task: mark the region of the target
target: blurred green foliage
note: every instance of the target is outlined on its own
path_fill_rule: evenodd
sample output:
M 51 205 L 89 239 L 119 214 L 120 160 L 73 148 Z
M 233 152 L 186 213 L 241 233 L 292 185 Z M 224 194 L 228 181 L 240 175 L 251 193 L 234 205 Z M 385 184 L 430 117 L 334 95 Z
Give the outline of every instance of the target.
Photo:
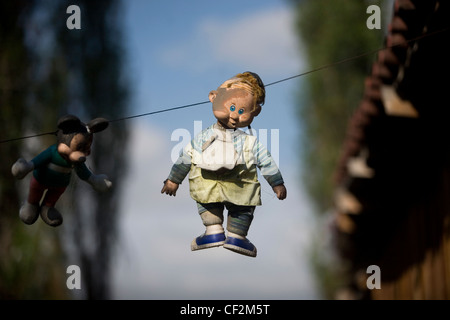
M 305 80 L 306 88 L 302 92 L 302 104 L 299 111 L 300 125 L 304 133 L 304 165 L 307 170 L 303 170 L 305 182 L 318 211 L 322 213 L 327 211 L 331 205 L 333 190 L 333 175 L 344 139 L 348 122 L 363 95 L 364 79 L 369 73 L 376 54 L 364 56 L 324 70 L 307 75 Z M 309 68 L 313 69 L 381 48 L 383 36 L 383 30 L 369 30 L 366 25 L 366 21 L 369 16 L 365 11 L 370 3 L 380 5 L 381 1 L 339 0 L 317 0 L 315 1 L 301 1 L 297 8 L 298 12 L 297 28 Z
M 318 231 L 322 233 L 329 233 L 326 217 L 333 205 L 334 185 L 333 177 L 341 151 L 350 118 L 363 96 L 364 80 L 369 74 L 376 57 L 375 53 L 306 75 L 300 91 L 299 121 L 302 134 L 302 165 L 303 181 L 315 208 L 315 212 L 324 223 Z M 365 24 L 369 16 L 366 12 L 368 6 L 374 4 L 382 8 L 389 5 L 387 1 L 377 0 L 370 1 L 352 0 L 304 0 L 291 2 L 296 6 L 297 17 L 296 24 L 302 51 L 307 61 L 308 69 L 314 69 L 381 48 L 384 35 L 383 30 L 369 30 Z M 341 277 L 341 272 L 346 266 L 340 265 L 326 241 L 330 241 L 330 235 L 317 234 L 312 252 L 312 261 L 325 298 L 334 298 L 336 289 L 347 280 Z M 381 17 L 384 22 L 385 17 Z

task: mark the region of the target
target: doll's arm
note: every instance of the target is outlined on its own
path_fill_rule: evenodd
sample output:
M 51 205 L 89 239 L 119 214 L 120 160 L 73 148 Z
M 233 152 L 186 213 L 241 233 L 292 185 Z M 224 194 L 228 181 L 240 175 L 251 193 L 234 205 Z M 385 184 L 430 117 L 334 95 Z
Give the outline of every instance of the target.
M 164 185 L 161 191 L 161 193 L 165 193 L 171 196 L 176 196 L 176 191 L 178 190 L 179 186 L 179 184 L 168 179 L 164 181 Z
M 191 165 L 192 149 L 192 141 L 190 145 L 189 143 L 180 153 L 179 157 L 175 163 L 172 167 L 168 178 L 164 181 L 164 185 L 160 193 L 165 193 L 171 196 L 176 196 L 176 191 L 178 190 L 179 186 L 182 182 L 190 170 Z
M 164 185 L 161 191 L 161 193 L 165 193 L 171 196 L 176 196 L 176 191 L 178 190 L 179 186 L 184 179 L 188 173 L 190 169 L 190 165 L 176 162 L 173 166 L 169 175 L 169 178 L 164 181 Z
M 186 146 L 186 147 L 182 149 L 177 160 L 173 165 L 169 174 L 168 179 L 180 185 L 189 172 L 191 167 L 192 152 L 193 146 L 192 148 L 193 141 Z
M 12 175 L 18 179 L 22 179 L 30 172 L 34 169 L 34 164 L 31 160 L 29 162 L 22 158 L 19 158 L 13 165 L 11 169 Z
M 13 165 L 11 169 L 12 175 L 18 179 L 23 179 L 28 173 L 32 171 L 36 168 L 43 166 L 50 162 L 53 150 L 56 146 L 52 146 L 43 151 L 30 161 L 26 161 L 24 158 L 19 158 Z
M 105 192 L 112 187 L 112 183 L 105 174 L 97 174 L 99 175 L 94 174 L 89 170 L 85 164 L 86 163 L 83 163 L 75 167 L 76 172 L 80 179 L 84 180 L 85 181 L 91 185 L 94 189 L 95 190 L 99 192 Z
M 86 181 L 97 191 L 101 192 L 105 192 L 112 187 L 112 183 L 107 176 L 108 175 L 102 174 L 97 174 L 99 175 L 92 174 Z
M 254 146 L 253 151 L 257 160 L 257 165 L 260 170 L 263 176 L 271 186 L 273 190 L 276 194 L 278 199 L 283 200 L 287 197 L 287 191 L 284 185 L 284 181 L 280 171 L 269 151 L 261 144 L 257 141 Z
M 275 186 L 272 188 L 275 193 L 276 193 L 278 199 L 280 200 L 284 200 L 287 196 L 287 191 L 283 183 L 280 185 Z

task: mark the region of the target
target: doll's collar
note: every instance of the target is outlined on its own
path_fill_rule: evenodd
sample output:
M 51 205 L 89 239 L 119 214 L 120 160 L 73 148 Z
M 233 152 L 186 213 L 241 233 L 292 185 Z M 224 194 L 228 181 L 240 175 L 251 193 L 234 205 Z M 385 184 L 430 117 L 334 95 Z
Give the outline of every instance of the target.
M 238 129 L 236 128 L 227 128 L 219 121 L 217 121 L 214 126 L 216 129 L 221 130 L 225 130 L 223 131 L 230 130 L 236 131 Z
M 246 134 L 244 131 L 238 128 L 232 128 L 228 129 L 223 126 L 223 125 L 218 122 L 217 122 L 213 125 L 213 129 L 217 130 L 221 132 L 227 132 L 231 133 L 232 136 L 237 136 L 239 135 Z

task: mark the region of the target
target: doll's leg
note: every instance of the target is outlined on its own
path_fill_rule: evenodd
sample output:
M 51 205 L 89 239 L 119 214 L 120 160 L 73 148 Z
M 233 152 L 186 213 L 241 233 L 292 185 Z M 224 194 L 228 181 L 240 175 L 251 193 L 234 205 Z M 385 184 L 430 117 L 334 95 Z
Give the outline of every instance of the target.
M 47 188 L 43 185 L 41 184 L 32 176 L 30 183 L 28 198 L 28 203 L 39 206 L 43 195 L 45 191 Z
M 20 209 L 19 214 L 20 219 L 25 223 L 30 225 L 34 223 L 37 219 L 39 215 L 40 202 L 43 195 L 46 189 L 46 187 L 42 185 L 32 176 L 29 187 L 29 191 L 27 201 Z
M 205 234 L 209 235 L 210 234 L 224 233 L 223 224 L 224 220 L 223 213 L 224 208 L 223 204 L 219 203 L 203 204 L 197 203 L 199 213 L 203 223 L 206 228 Z
M 223 204 L 219 203 L 203 204 L 197 203 L 199 213 L 206 230 L 204 234 L 194 239 L 191 244 L 191 250 L 197 250 L 220 246 L 224 244 L 225 238 L 223 223 L 223 212 L 224 208 Z
M 224 248 L 228 249 L 241 254 L 253 257 L 256 257 L 257 251 L 256 247 L 246 238 L 250 226 L 253 219 L 253 215 L 255 207 L 253 206 L 238 206 L 230 204 L 227 207 L 229 211 L 228 215 L 227 228 L 228 233 L 227 238 L 224 245 Z
M 40 213 L 40 215 L 44 222 L 51 226 L 55 227 L 61 225 L 63 221 L 62 215 L 60 214 L 58 210 L 54 207 L 57 201 L 66 189 L 65 187 L 61 187 L 57 188 L 49 188 L 42 202 L 42 207 Z
M 61 196 L 64 192 L 66 188 L 67 187 L 52 187 L 54 188 L 49 188 L 42 202 L 42 205 L 45 206 L 50 207 L 54 207 L 56 203 Z
M 233 235 L 238 238 L 244 238 L 247 236 L 251 223 L 253 219 L 253 215 L 254 207 L 242 207 L 240 210 L 239 208 L 235 211 L 229 211 L 227 225 L 227 231 Z

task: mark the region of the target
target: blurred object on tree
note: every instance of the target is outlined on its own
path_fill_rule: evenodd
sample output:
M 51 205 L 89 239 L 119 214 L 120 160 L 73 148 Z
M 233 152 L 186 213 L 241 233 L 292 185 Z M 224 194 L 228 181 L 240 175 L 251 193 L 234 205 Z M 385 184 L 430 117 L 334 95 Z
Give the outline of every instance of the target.
M 37 226 L 33 229 L 23 224 L 18 215 L 21 199 L 21 188 L 28 187 L 25 183 L 17 182 L 11 174 L 11 166 L 21 154 L 27 153 L 28 147 L 23 141 L 0 144 L 1 155 L 0 164 L 0 299 L 64 299 L 68 297 L 65 285 L 65 269 L 63 261 L 64 256 L 60 246 L 57 233 L 46 230 L 44 226 Z M 24 135 L 29 130 L 23 125 L 32 122 L 33 113 L 29 113 L 29 96 L 31 85 L 31 80 L 29 76 L 31 67 L 35 62 L 26 43 L 28 23 L 35 4 L 33 1 L 1 1 L 0 7 L 0 139 L 16 138 Z M 36 147 L 40 148 L 39 139 L 34 141 Z M 39 129 L 46 129 L 43 124 Z
M 66 25 L 68 1 L 8 1 L 0 3 L 0 138 L 5 139 L 56 130 L 56 121 L 62 114 L 73 113 L 84 121 L 97 117 L 103 117 L 112 120 L 127 114 L 128 85 L 123 73 L 124 53 L 122 46 L 120 13 L 122 9 L 120 1 L 78 1 L 81 10 L 82 29 L 68 29 Z M 59 201 L 64 208 L 64 224 L 55 230 L 38 221 L 32 226 L 24 225 L 17 215 L 20 205 L 25 201 L 24 192 L 28 187 L 29 177 L 20 182 L 13 178 L 10 171 L 12 164 L 20 157 L 31 159 L 45 147 L 55 142 L 54 137 L 46 136 L 1 144 L 0 189 L 0 297 L 11 299 L 81 298 L 94 299 L 105 299 L 109 297 L 109 264 L 114 244 L 119 203 L 120 181 L 126 170 L 126 144 L 128 133 L 125 122 L 118 122 L 110 125 L 108 129 L 95 139 L 92 152 L 87 162 L 93 171 L 100 170 L 108 175 L 113 182 L 113 189 L 104 195 L 85 189 L 83 185 L 73 181 Z M 66 269 L 68 265 L 79 265 L 82 277 L 82 290 L 69 291 L 66 286 Z
M 60 59 L 64 60 L 70 80 L 67 84 L 66 111 L 87 119 L 98 117 L 114 120 L 127 114 L 128 100 L 128 82 L 123 69 L 125 56 L 122 44 L 122 26 L 120 17 L 123 10 L 121 2 L 108 0 L 96 1 L 83 0 L 76 3 L 81 8 L 81 30 L 70 30 L 66 28 L 66 20 L 59 20 L 57 37 L 60 48 Z M 73 197 L 70 201 L 73 211 L 71 215 L 73 221 L 67 224 L 72 257 L 71 262 L 80 266 L 85 287 L 84 298 L 93 299 L 109 299 L 110 263 L 116 238 L 121 180 L 125 173 L 127 156 L 126 149 L 128 134 L 126 122 L 113 122 L 107 129 L 96 137 L 89 160 L 93 170 L 100 170 L 108 176 L 113 183 L 112 189 L 105 193 L 94 193 L 84 184 L 79 183 L 74 188 Z M 63 1 L 60 7 L 65 8 L 70 5 L 71 1 Z

